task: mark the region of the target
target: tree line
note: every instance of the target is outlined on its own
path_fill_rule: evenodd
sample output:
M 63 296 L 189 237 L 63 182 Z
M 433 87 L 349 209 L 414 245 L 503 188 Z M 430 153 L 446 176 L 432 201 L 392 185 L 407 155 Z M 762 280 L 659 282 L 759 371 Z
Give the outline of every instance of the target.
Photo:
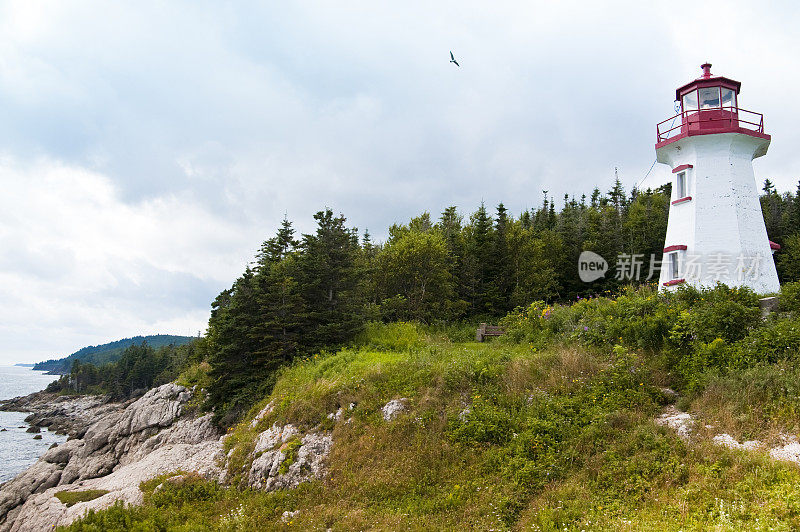
M 618 179 L 607 193 L 595 188 L 589 196 L 564 196 L 560 206 L 545 193 L 540 205 L 513 217 L 501 202 L 491 213 L 483 204 L 467 217 L 451 205 L 435 219 L 427 212 L 389 228 L 387 242 L 375 244 L 367 231 L 362 234 L 329 208 L 315 214 L 316 231 L 297 237 L 290 221 L 285 218 L 276 234 L 264 242 L 241 276 L 214 299 L 206 335 L 184 346 L 167 346 L 156 349 L 144 343 L 127 348 L 118 362 L 99 367 L 75 360 L 70 373 L 52 385 L 52 391 L 111 393 L 116 398 L 124 398 L 175 378 L 190 366 L 205 360 L 209 368 L 207 408 L 214 409 L 218 423 L 228 426 L 269 392 L 277 376 L 277 370 L 297 357 L 332 349 L 350 342 L 368 321 L 413 321 L 439 323 L 493 321 L 534 301 L 565 302 L 606 292 L 614 292 L 631 281 L 614 276 L 617 258 L 622 254 L 661 258 L 670 202 L 670 185 L 654 190 L 625 192 Z M 769 237 L 782 246 L 776 261 L 781 282 L 800 280 L 800 190 L 779 194 L 768 180 L 760 198 Z M 578 255 L 588 249 L 608 260 L 610 273 L 591 284 L 579 280 Z
M 296 238 L 291 222 L 285 218 L 276 235 L 263 243 L 254 261 L 230 287 L 214 300 L 207 335 L 201 343 L 211 367 L 209 402 L 222 424 L 229 424 L 270 390 L 278 368 L 296 357 L 347 344 L 367 321 L 417 320 L 422 322 L 491 321 L 533 301 L 568 301 L 614 290 L 631 281 L 614 277 L 617 257 L 627 253 L 660 260 L 670 204 L 670 186 L 627 193 L 618 179 L 607 193 L 595 188 L 589 196 L 573 197 L 565 195 L 560 206 L 544 192 L 541 205 L 513 217 L 501 202 L 491 214 L 483 204 L 467 218 L 451 205 L 435 219 L 427 211 L 405 223 L 391 226 L 386 243 L 375 244 L 367 231 L 363 235 L 346 225 L 346 219 L 328 209 L 316 213 L 317 232 Z M 796 194 L 780 194 L 766 181 L 761 201 L 770 238 L 784 247 L 776 260 L 782 281 L 800 280 L 800 183 Z M 591 284 L 580 281 L 577 265 L 581 251 L 593 251 L 608 260 L 611 273 Z
M 54 393 L 70 393 L 79 394 L 88 393 L 109 394 L 114 400 L 123 400 L 143 394 L 149 389 L 175 380 L 185 368 L 202 360 L 202 356 L 195 341 L 178 345 L 171 344 L 154 347 L 146 341 L 126 347 L 117 361 L 103 364 L 94 364 L 78 358 L 73 359 L 70 371 L 49 385 L 45 390 Z

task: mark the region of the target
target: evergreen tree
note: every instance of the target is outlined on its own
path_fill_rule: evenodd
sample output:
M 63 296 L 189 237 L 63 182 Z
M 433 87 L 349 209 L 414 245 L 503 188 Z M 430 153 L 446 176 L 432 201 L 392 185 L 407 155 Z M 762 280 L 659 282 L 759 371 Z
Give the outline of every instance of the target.
M 512 286 L 512 266 L 508 243 L 508 233 L 510 221 L 505 206 L 501 202 L 497 207 L 493 234 L 492 253 L 490 257 L 489 286 L 488 294 L 491 304 L 492 310 L 496 312 L 507 312 L 511 310 L 510 301 Z
M 787 238 L 783 247 L 778 253 L 777 260 L 782 282 L 789 282 L 800 281 L 800 231 Z
M 224 425 L 230 424 L 261 396 L 262 389 L 260 380 L 263 376 L 255 365 L 256 360 L 254 354 L 259 350 L 259 343 L 252 333 L 258 323 L 259 315 L 257 286 L 254 279 L 254 273 L 248 266 L 242 276 L 236 280 L 231 288 L 222 292 L 212 304 L 212 310 L 208 331 L 210 375 L 212 379 L 212 384 L 209 389 L 209 404 L 216 408 L 215 418 Z
M 491 313 L 493 309 L 490 292 L 490 267 L 492 250 L 492 220 L 486 210 L 485 206 L 482 201 L 479 209 L 472 216 L 469 224 L 465 229 L 465 250 L 463 298 L 469 303 L 474 313 Z
M 346 228 L 344 216 L 334 216 L 330 208 L 313 215 L 318 224 L 316 234 L 304 235 L 301 245 L 302 253 L 298 258 L 301 275 L 301 291 L 305 305 L 305 313 L 303 321 L 304 334 L 308 348 L 312 351 L 342 344 L 352 338 L 361 325 L 357 286 L 358 282 L 357 259 L 360 251 L 357 232 Z
M 270 263 L 280 261 L 295 249 L 299 243 L 294 237 L 295 232 L 291 224 L 285 216 L 280 228 L 276 236 L 263 243 L 257 255 L 257 261 L 260 266 Z
M 297 260 L 291 255 L 281 261 L 273 262 L 256 276 L 257 290 L 256 294 L 258 310 L 258 319 L 250 334 L 254 342 L 255 348 L 253 355 L 253 368 L 265 382 L 283 364 L 292 360 L 302 348 L 302 321 L 304 313 L 304 303 L 301 296 L 297 280 L 298 273 Z
M 800 181 L 798 181 L 797 189 L 793 199 L 793 210 L 792 225 L 796 230 L 800 231 Z
M 592 192 L 591 197 L 591 206 L 594 207 L 599 207 L 599 202 L 601 195 L 600 189 L 597 187 L 595 187 Z

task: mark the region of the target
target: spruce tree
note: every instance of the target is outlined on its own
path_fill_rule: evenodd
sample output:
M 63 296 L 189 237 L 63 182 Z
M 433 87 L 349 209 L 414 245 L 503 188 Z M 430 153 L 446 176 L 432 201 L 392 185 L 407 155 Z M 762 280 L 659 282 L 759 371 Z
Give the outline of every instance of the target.
M 210 375 L 213 381 L 209 389 L 209 405 L 215 407 L 215 420 L 224 425 L 230 424 L 254 402 L 260 398 L 260 380 L 262 376 L 254 366 L 254 355 L 260 346 L 252 334 L 259 318 L 257 291 L 254 272 L 248 267 L 240 278 L 236 280 L 231 288 L 222 292 L 213 303 L 207 338 L 210 352 L 208 361 L 211 366 Z
M 510 222 L 505 206 L 501 202 L 497 207 L 492 246 L 493 253 L 490 257 L 490 275 L 488 291 L 493 311 L 500 312 L 506 312 L 510 310 L 510 299 L 512 283 L 511 261 L 508 244 L 508 231 Z
M 256 256 L 259 265 L 280 261 L 296 248 L 299 242 L 293 238 L 295 232 L 291 224 L 285 216 L 276 236 L 264 242 Z
M 485 206 L 482 201 L 480 207 L 471 217 L 470 222 L 466 229 L 465 258 L 465 300 L 470 303 L 473 313 L 479 314 L 492 312 L 491 297 L 489 288 L 490 278 L 489 272 L 492 252 L 492 220 L 486 210 Z
M 311 351 L 337 346 L 351 339 L 358 330 L 361 322 L 357 287 L 359 276 L 357 261 L 359 250 L 357 231 L 346 228 L 344 216 L 334 216 L 332 210 L 328 209 L 314 214 L 318 226 L 315 234 L 303 235 L 299 265 L 301 274 L 302 292 L 305 308 L 303 324 L 306 347 Z

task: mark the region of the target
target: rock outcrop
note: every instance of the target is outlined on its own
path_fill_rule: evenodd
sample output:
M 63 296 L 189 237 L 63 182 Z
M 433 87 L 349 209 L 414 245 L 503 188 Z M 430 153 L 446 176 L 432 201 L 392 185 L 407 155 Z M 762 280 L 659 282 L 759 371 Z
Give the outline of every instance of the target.
M 390 421 L 406 410 L 406 404 L 409 400 L 405 398 L 395 399 L 388 402 L 382 409 L 383 420 Z
M 259 435 L 253 453 L 254 458 L 249 473 L 249 483 L 251 487 L 267 490 L 296 488 L 302 482 L 316 478 L 320 478 L 325 474 L 324 464 L 333 442 L 331 433 L 326 431 L 312 432 L 302 435 L 291 423 L 284 426 L 274 425 Z
M 133 401 L 129 401 L 121 403 L 112 402 L 108 396 L 65 396 L 44 392 L 38 392 L 25 396 L 0 402 L 0 410 L 7 411 L 31 412 L 25 420 L 34 427 L 45 427 L 54 432 L 80 438 L 99 418 L 113 412 L 122 410 Z
M 130 504 L 141 504 L 142 496 L 138 486 L 141 482 L 161 474 L 179 470 L 197 473 L 207 478 L 221 479 L 223 475 L 224 457 L 220 435 L 211 422 L 211 415 L 196 417 L 182 414 L 192 395 L 187 388 L 171 383 L 151 390 L 135 401 L 121 404 L 108 402 L 105 398 L 87 397 L 25 405 L 26 409 L 34 411 L 36 425 L 52 426 L 56 423 L 72 436 L 68 441 L 47 451 L 35 465 L 0 487 L 0 531 L 41 530 L 67 524 L 80 517 L 89 509 L 105 508 L 120 500 Z M 91 501 L 78 503 L 68 508 L 54 495 L 61 491 L 80 491 L 101 490 L 109 492 Z
M 109 507 L 118 501 L 134 505 L 143 503 L 143 495 L 139 488 L 140 483 L 160 475 L 178 471 L 224 482 L 226 473 L 226 457 L 223 450 L 223 438 L 211 422 L 211 414 L 198 417 L 184 412 L 193 392 L 172 383 L 151 390 L 138 399 L 122 403 L 114 403 L 103 397 L 83 397 L 63 398 L 41 393 L 13 401 L 5 408 L 32 411 L 33 422 L 41 426 L 56 426 L 71 436 L 69 440 L 46 451 L 35 464 L 12 480 L 0 486 L 0 532 L 18 532 L 49 529 L 68 524 L 84 515 L 90 509 L 97 510 Z M 332 432 L 320 426 L 304 432 L 291 424 L 274 425 L 258 434 L 246 474 L 250 487 L 264 490 L 293 489 L 303 482 L 324 477 L 325 463 L 333 444 Z M 67 507 L 55 495 L 62 491 L 83 492 L 91 490 L 98 494 L 97 498 Z M 406 399 L 392 401 L 383 411 L 390 420 L 406 409 Z M 271 402 L 250 422 L 255 429 L 275 407 Z M 335 423 L 342 421 L 346 410 L 342 407 L 328 417 Z M 352 402 L 346 411 L 354 410 Z

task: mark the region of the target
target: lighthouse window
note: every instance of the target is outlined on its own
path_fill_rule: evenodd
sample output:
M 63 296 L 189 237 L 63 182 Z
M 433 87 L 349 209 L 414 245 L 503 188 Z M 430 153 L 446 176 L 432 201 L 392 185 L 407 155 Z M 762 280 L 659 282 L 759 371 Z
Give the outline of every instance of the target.
M 721 91 L 721 103 L 722 107 L 735 107 L 734 94 L 733 90 L 722 88 Z
M 698 109 L 698 103 L 697 94 L 696 90 L 688 93 L 683 96 L 683 110 L 685 111 L 694 110 Z
M 700 104 L 700 109 L 717 108 L 720 106 L 720 92 L 719 87 L 711 87 L 709 88 L 703 88 L 699 90 Z
M 679 278 L 679 256 L 678 252 L 674 252 L 669 254 L 669 261 L 670 275 L 673 280 Z
M 685 198 L 687 196 L 686 191 L 686 172 L 681 172 L 677 174 L 677 199 Z

